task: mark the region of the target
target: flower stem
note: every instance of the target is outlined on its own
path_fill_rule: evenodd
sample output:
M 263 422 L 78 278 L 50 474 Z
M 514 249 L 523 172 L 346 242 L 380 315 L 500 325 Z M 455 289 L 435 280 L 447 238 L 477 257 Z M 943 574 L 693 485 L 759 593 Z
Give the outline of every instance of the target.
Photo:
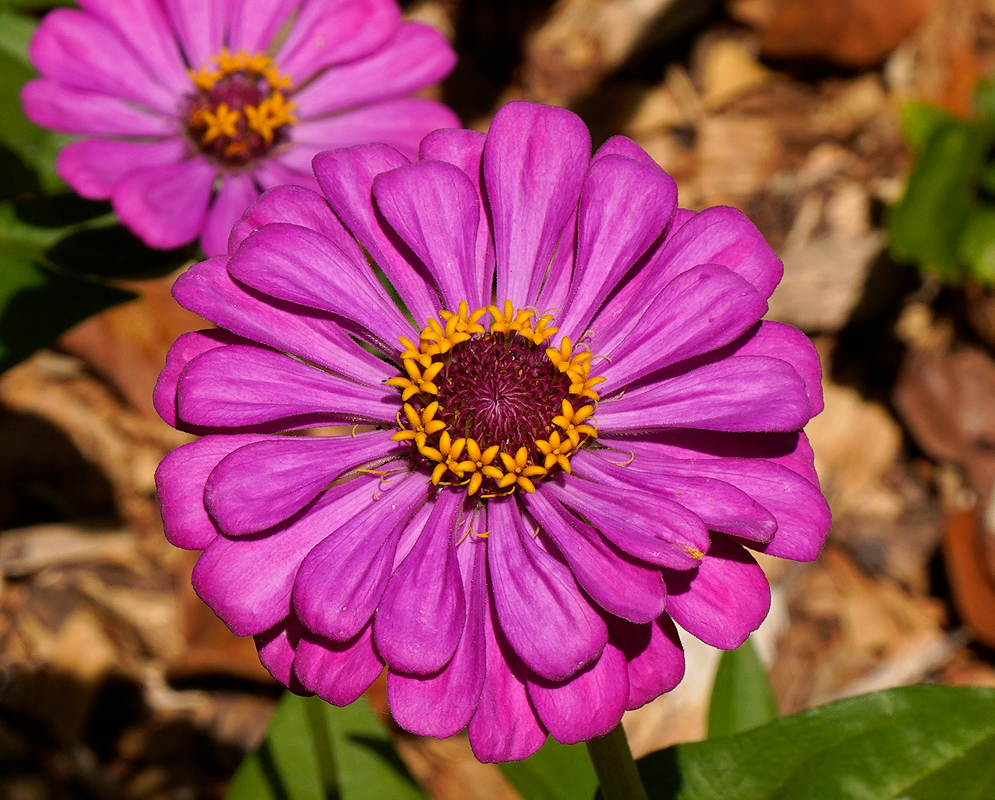
M 621 722 L 610 733 L 587 742 L 587 746 L 601 789 L 603 800 L 647 800 L 647 795 L 639 775 Z
M 336 761 L 333 745 L 329 733 L 324 704 L 318 697 L 305 698 L 305 714 L 311 737 L 318 765 L 319 775 L 322 783 L 323 795 L 326 800 L 338 800 L 339 796 Z

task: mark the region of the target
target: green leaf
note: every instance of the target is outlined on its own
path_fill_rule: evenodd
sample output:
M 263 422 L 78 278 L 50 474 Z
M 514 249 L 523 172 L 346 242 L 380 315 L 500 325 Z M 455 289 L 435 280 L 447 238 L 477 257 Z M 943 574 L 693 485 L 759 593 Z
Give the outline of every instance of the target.
M 648 755 L 638 763 L 651 800 L 897 800 L 986 800 L 995 796 L 995 689 L 932 686 L 917 686 L 894 689 L 849 699 L 789 716 L 736 736 L 677 746 Z
M 337 708 L 314 698 L 301 698 L 288 692 L 279 704 L 262 746 L 242 763 L 233 779 L 226 796 L 227 800 L 325 800 L 312 732 L 307 720 L 307 704 L 320 704 L 319 713 L 328 726 L 328 735 L 333 747 L 340 800 L 425 800 L 425 796 L 411 777 L 393 748 L 389 733 L 366 702 L 362 699 L 345 708 Z
M 29 44 L 38 24 L 36 20 L 31 17 L 8 10 L 0 10 L 0 51 L 20 61 L 24 66 L 31 68 L 28 52 Z
M 995 285 L 995 207 L 985 206 L 974 211 L 961 238 L 959 252 L 960 259 L 967 265 L 970 275 L 983 285 L 990 286 Z
M 523 761 L 498 764 L 504 776 L 514 787 L 524 800 L 574 800 L 592 797 L 598 786 L 598 781 L 585 745 L 562 745 L 550 737 L 539 751 Z
M 921 154 L 928 140 L 940 125 L 958 121 L 953 115 L 938 106 L 919 101 L 910 101 L 902 107 L 902 131 L 904 139 L 916 154 Z
M 50 343 L 62 333 L 89 316 L 133 297 L 132 294 L 94 282 L 67 276 L 5 253 L 0 258 L 0 371 L 5 370 L 32 354 L 36 350 Z
M 778 718 L 779 714 L 776 700 L 765 669 L 758 656 L 750 638 L 743 645 L 736 649 L 722 654 L 713 684 L 708 717 L 708 737 L 713 738 L 733 735 L 759 726 Z
M 995 133 L 984 126 L 972 125 L 951 120 L 943 122 L 932 132 L 911 176 L 904 196 L 888 213 L 886 222 L 893 253 L 899 259 L 917 262 L 947 282 L 958 283 L 963 276 L 958 257 L 960 239 L 972 214 L 979 202 L 974 191 L 988 150 L 995 137 Z

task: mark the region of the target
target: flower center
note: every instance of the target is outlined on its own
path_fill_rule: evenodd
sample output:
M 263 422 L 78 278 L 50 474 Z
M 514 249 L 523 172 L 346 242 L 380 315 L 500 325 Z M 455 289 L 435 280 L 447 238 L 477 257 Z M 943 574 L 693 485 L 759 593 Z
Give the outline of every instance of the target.
M 597 433 L 593 414 L 599 397 L 593 387 L 605 379 L 591 376 L 591 352 L 574 349 L 569 339 L 563 338 L 558 348 L 543 346 L 557 331 L 549 314 L 536 318 L 532 310 L 516 310 L 508 300 L 502 310 L 493 305 L 470 312 L 464 300 L 455 313 L 444 310 L 421 331 L 418 345 L 405 338 L 400 339 L 406 377 L 391 378 L 386 382 L 402 390 L 403 414 L 398 414 L 399 431 L 391 438 L 414 443 L 418 461 L 432 469 L 432 483 L 465 486 L 469 495 L 500 496 L 519 490 L 535 492 L 535 482 L 562 470 L 570 472 L 569 456 Z M 480 322 L 488 312 L 492 320 L 488 329 Z
M 281 91 L 292 84 L 289 76 L 281 75 L 270 58 L 260 53 L 251 56 L 243 50 L 231 55 L 225 47 L 210 65 L 189 73 L 197 89 L 188 98 L 186 114 L 188 134 L 200 151 L 227 166 L 240 166 L 256 158 L 266 155 L 273 147 L 289 138 L 289 128 L 297 119 L 291 114 L 295 104 L 287 101 Z

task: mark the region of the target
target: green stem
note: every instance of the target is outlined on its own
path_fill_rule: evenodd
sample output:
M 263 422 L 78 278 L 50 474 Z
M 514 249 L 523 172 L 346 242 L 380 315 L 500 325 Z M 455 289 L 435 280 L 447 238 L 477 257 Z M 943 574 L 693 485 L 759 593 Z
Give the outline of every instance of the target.
M 639 775 L 621 723 L 619 723 L 610 733 L 587 742 L 587 748 L 600 784 L 603 800 L 647 800 L 647 795 Z
M 326 714 L 323 702 L 317 696 L 305 699 L 305 716 L 310 730 L 323 788 L 323 796 L 328 800 L 338 800 L 339 795 L 337 779 L 337 769 L 334 748 L 329 733 Z

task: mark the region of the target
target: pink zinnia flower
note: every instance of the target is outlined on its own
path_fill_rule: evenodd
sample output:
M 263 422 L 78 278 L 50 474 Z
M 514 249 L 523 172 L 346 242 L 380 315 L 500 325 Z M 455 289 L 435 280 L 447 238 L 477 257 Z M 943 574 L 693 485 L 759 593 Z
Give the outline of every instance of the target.
M 194 266 L 174 286 L 177 301 L 221 327 L 178 339 L 156 389 L 157 408 L 172 424 L 207 435 L 167 456 L 157 476 L 167 537 L 177 546 L 203 550 L 192 577 L 198 593 L 237 634 L 256 636 L 262 661 L 279 681 L 338 705 L 354 701 L 387 666 L 388 699 L 397 722 L 415 733 L 443 737 L 465 728 L 481 761 L 524 759 L 551 734 L 563 743 L 590 739 L 612 730 L 624 713 L 673 688 L 683 676 L 683 655 L 675 624 L 717 648 L 735 648 L 761 623 L 769 608 L 770 588 L 750 549 L 797 560 L 816 557 L 830 520 L 802 427 L 821 407 L 819 361 L 810 341 L 793 327 L 761 320 L 783 267 L 746 216 L 728 207 L 696 213 L 676 208 L 676 184 L 632 141 L 616 136 L 591 157 L 589 133 L 578 116 L 561 109 L 514 102 L 498 112 L 488 134 L 444 129 L 426 136 L 414 163 L 389 145 L 375 144 L 322 153 L 313 162 L 322 194 L 287 186 L 263 194 L 233 231 L 229 253 Z M 344 423 L 357 426 L 343 436 L 298 435 L 309 428 Z M 379 282 L 366 254 L 394 288 L 415 326 Z
M 317 151 L 375 141 L 385 142 L 413 157 L 420 139 L 433 129 L 460 125 L 455 115 L 439 102 L 406 96 L 443 78 L 456 62 L 454 53 L 438 31 L 418 23 L 400 23 L 396 0 L 79 0 L 83 10 L 58 9 L 45 16 L 29 48 L 32 61 L 43 77 L 26 85 L 22 94 L 26 115 L 41 126 L 86 137 L 62 149 L 55 164 L 60 175 L 76 192 L 90 199 L 110 199 L 121 220 L 151 247 L 178 247 L 199 238 L 207 255 L 225 252 L 229 230 L 262 190 L 284 183 L 315 187 L 310 161 Z

